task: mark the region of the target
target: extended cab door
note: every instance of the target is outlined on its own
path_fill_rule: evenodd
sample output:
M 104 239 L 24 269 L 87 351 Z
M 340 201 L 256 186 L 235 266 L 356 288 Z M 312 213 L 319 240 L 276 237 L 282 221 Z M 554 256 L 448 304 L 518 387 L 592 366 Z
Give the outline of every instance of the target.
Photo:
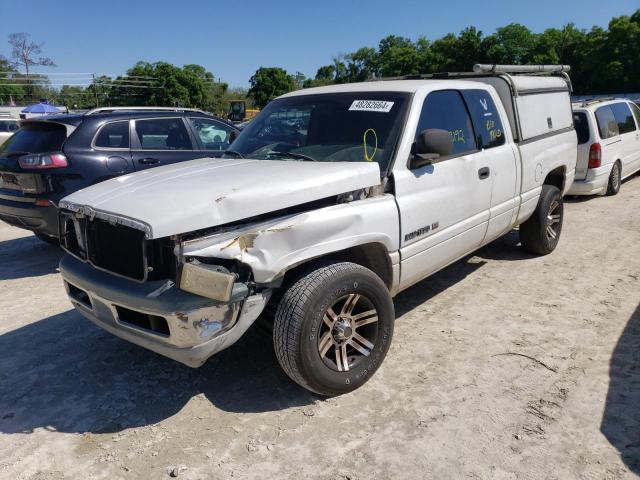
M 468 111 L 460 91 L 454 90 L 442 90 L 429 93 L 425 99 L 414 135 L 426 129 L 441 129 L 449 132 L 453 140 L 453 150 L 451 155 L 437 159 L 434 163 L 411 170 L 394 172 L 396 197 L 401 221 L 400 251 L 401 255 L 401 287 L 415 282 L 480 246 L 486 234 L 490 212 L 492 178 L 488 158 L 478 148 L 475 134 Z
M 518 173 L 518 157 L 513 144 L 506 136 L 511 134 L 506 129 L 502 119 L 507 117 L 499 98 L 494 98 L 488 90 L 478 89 L 461 90 L 471 116 L 478 146 L 482 151 L 479 157 L 489 170 L 491 177 L 490 219 L 484 243 L 499 237 L 512 227 L 517 213 L 518 199 L 517 191 Z
M 132 142 L 131 151 L 134 167 L 137 170 L 164 165 L 202 157 L 203 153 L 196 147 L 183 118 L 178 117 L 174 118 L 160 117 L 162 118 L 153 118 L 137 119 L 132 122 Z

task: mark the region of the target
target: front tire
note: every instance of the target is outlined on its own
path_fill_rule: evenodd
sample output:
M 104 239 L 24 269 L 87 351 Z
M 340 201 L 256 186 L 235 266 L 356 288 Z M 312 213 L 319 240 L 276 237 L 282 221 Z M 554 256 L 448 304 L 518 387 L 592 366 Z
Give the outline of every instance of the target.
M 609 177 L 607 186 L 606 195 L 611 196 L 617 195 L 620 189 L 621 185 L 621 167 L 620 162 L 616 161 L 613 166 Z
M 545 255 L 554 251 L 559 241 L 563 223 L 563 201 L 561 193 L 557 187 L 550 185 L 543 185 L 540 197 L 536 209 L 531 217 L 527 221 L 520 225 L 519 233 L 522 247 L 526 250 L 532 253 L 540 255 Z
M 365 383 L 376 371 L 385 357 L 392 339 L 394 323 L 394 308 L 389 292 L 380 278 L 370 270 L 354 263 L 343 262 L 330 265 L 313 271 L 300 278 L 286 291 L 277 308 L 274 325 L 274 347 L 279 363 L 290 378 L 303 387 L 321 395 L 332 396 L 353 391 Z

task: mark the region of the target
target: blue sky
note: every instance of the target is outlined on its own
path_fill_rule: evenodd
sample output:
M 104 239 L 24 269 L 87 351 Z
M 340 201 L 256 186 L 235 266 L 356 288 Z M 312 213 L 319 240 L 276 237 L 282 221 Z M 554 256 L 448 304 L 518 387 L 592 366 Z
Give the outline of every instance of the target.
M 442 1 L 418 0 L 363 0 L 281 1 L 131 0 L 83 1 L 75 0 L 0 0 L 0 54 L 9 55 L 9 47 L 3 39 L 11 32 L 29 32 L 36 41 L 45 43 L 44 53 L 54 59 L 58 67 L 38 70 L 46 73 L 89 72 L 120 74 L 139 60 L 156 61 L 163 60 L 179 65 L 191 63 L 201 64 L 232 86 L 246 86 L 251 75 L 261 66 L 281 66 L 291 73 L 298 71 L 312 77 L 318 67 L 328 63 L 335 54 L 351 52 L 362 46 L 377 46 L 379 40 L 388 34 L 435 39 L 449 32 L 457 32 L 472 24 L 487 34 L 511 22 L 523 23 L 536 32 L 549 27 L 558 27 L 571 21 L 586 29 L 594 25 L 606 26 L 611 17 L 632 13 L 640 7 L 640 0 L 537 0 L 533 1 L 475 0 Z

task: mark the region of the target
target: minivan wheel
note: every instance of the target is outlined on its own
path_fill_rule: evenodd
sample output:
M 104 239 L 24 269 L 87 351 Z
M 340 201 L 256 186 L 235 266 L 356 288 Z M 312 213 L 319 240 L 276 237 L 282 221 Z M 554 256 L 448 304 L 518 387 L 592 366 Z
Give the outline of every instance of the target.
M 609 177 L 606 194 L 608 196 L 612 196 L 616 195 L 619 191 L 621 186 L 621 169 L 620 164 L 617 160 L 613 166 Z
M 297 280 L 284 294 L 277 308 L 274 325 L 274 347 L 279 363 L 290 378 L 303 387 L 321 395 L 332 396 L 353 391 L 365 383 L 376 371 L 385 357 L 392 339 L 394 323 L 394 309 L 390 294 L 382 280 L 370 270 L 354 263 L 342 262 L 316 269 Z
M 534 213 L 527 221 L 520 225 L 519 233 L 522 246 L 526 250 L 532 253 L 540 255 L 545 255 L 551 253 L 556 247 L 559 241 L 563 223 L 563 201 L 561 193 L 557 187 L 550 185 L 543 185 L 538 204 Z

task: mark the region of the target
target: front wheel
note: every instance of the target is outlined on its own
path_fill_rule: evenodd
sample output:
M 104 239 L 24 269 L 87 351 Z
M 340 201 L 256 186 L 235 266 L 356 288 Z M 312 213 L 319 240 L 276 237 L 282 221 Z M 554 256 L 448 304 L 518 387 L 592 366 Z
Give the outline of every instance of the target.
M 550 185 L 543 185 L 540 197 L 536 209 L 531 217 L 527 221 L 520 225 L 519 233 L 522 246 L 526 250 L 532 253 L 540 255 L 545 255 L 554 251 L 559 241 L 563 223 L 563 201 L 561 193 L 557 187 Z
M 337 395 L 353 391 L 365 383 L 376 371 L 385 357 L 392 339 L 394 323 L 394 308 L 389 292 L 379 277 L 370 270 L 356 264 L 344 262 L 334 264 L 312 271 L 295 282 L 285 293 L 277 308 L 274 325 L 274 347 L 279 363 L 290 378 L 303 387 L 319 394 L 329 396 Z

